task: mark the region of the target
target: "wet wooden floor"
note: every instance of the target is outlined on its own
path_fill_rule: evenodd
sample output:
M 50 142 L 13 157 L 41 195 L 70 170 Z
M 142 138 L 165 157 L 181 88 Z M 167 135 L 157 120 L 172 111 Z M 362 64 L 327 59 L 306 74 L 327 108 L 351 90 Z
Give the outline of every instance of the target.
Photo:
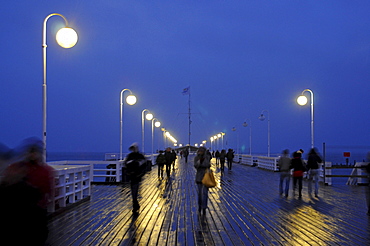
M 131 210 L 132 206 L 129 185 L 93 185 L 91 199 L 71 209 L 50 218 L 48 245 L 370 245 L 370 217 L 366 215 L 365 186 L 320 186 L 318 198 L 307 194 L 307 182 L 304 182 L 303 195 L 301 200 L 290 191 L 288 199 L 278 194 L 279 173 L 261 170 L 257 168 L 234 164 L 232 171 L 225 170 L 223 174 L 213 165 L 214 174 L 219 181 L 218 187 L 210 189 L 208 209 L 205 216 L 198 216 L 196 187 L 194 182 L 195 170 L 191 161 L 187 165 L 181 159 L 176 162 L 176 169 L 172 172 L 169 180 L 158 180 L 156 166 L 145 175 L 141 184 L 139 201 L 141 206 L 139 216 L 133 216 Z

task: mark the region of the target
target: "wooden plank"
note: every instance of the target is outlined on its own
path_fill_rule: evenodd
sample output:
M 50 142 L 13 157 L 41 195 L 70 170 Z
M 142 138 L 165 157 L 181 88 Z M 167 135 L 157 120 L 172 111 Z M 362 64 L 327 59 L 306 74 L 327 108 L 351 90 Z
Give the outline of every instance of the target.
M 200 217 L 197 210 L 197 190 L 194 182 L 195 172 L 191 157 L 186 165 L 182 159 L 177 159 L 175 171 L 171 172 L 171 180 L 158 180 L 156 166 L 144 176 L 139 192 L 140 214 L 134 217 L 131 211 L 132 204 L 129 184 L 119 185 L 93 185 L 91 199 L 55 216 L 50 219 L 48 245 L 244 245 L 370 245 L 368 218 L 366 214 L 365 187 L 353 186 L 344 186 L 336 187 L 320 185 L 319 198 L 314 197 L 307 192 L 308 181 L 304 181 L 303 197 L 299 199 L 291 190 L 288 199 L 278 195 L 279 174 L 243 165 L 234 164 L 232 172 L 221 173 L 218 168 L 213 167 L 216 178 L 220 180 L 220 185 L 209 190 L 209 208 L 205 217 Z

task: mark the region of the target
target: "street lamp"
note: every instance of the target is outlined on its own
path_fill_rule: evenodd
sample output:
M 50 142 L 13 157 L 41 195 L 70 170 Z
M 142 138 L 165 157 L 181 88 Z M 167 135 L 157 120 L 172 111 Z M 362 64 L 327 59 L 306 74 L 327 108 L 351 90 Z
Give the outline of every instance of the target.
M 166 149 L 167 145 L 166 140 L 166 136 L 165 132 L 166 134 L 166 129 L 162 127 L 161 130 L 163 133 L 163 139 L 164 149 Z
M 264 109 L 261 113 L 261 114 L 258 119 L 262 121 L 264 121 L 266 117 L 265 117 L 263 113 L 266 112 L 267 112 L 268 116 L 268 157 L 270 157 L 270 124 L 269 111 L 265 110 Z
M 154 162 L 153 155 L 154 138 L 154 126 L 158 128 L 159 126 L 160 128 L 161 123 L 159 122 L 157 118 L 152 118 L 151 122 L 152 134 L 152 144 L 151 149 L 152 147 L 151 151 L 152 153 L 151 155 L 152 163 Z
M 153 115 L 148 109 L 144 109 L 142 112 L 142 118 L 141 116 L 142 120 L 142 152 L 145 153 L 144 146 L 145 145 L 144 141 L 145 135 L 144 131 L 145 127 L 144 122 L 144 115 L 146 111 L 148 113 L 145 116 L 146 119 L 150 121 L 151 120 L 152 120 L 154 116 Z
M 218 140 L 216 139 L 218 139 L 217 135 L 214 135 L 213 138 L 215 142 L 214 147 L 214 149 L 217 149 L 218 147 Z
M 212 143 L 214 139 L 214 137 L 210 137 L 211 147 L 211 151 L 212 149 Z
M 43 110 L 42 108 L 43 114 L 43 130 L 42 134 L 43 144 L 43 161 L 47 162 L 46 161 L 46 137 L 47 115 L 47 72 L 46 68 L 47 62 L 46 50 L 47 46 L 46 41 L 46 25 L 49 18 L 53 16 L 59 16 L 63 18 L 66 26 L 58 31 L 56 38 L 57 42 L 61 47 L 66 48 L 70 48 L 74 46 L 77 42 L 78 38 L 77 34 L 72 28 L 68 27 L 68 22 L 66 18 L 62 15 L 57 13 L 49 14 L 44 20 L 43 25 L 43 37 L 42 41 L 43 59 Z
M 313 91 L 309 89 L 304 89 L 301 94 L 297 99 L 297 103 L 302 106 L 307 104 L 308 100 L 306 96 L 303 95 L 306 91 L 310 93 L 311 97 L 310 99 L 311 101 L 311 148 L 314 148 L 314 100 Z
M 247 121 L 249 121 L 250 134 L 249 135 L 249 142 L 250 146 L 249 151 L 249 155 L 252 155 L 251 149 L 252 145 L 252 136 L 251 125 L 251 121 L 252 120 L 248 119 L 243 123 L 243 127 L 247 127 L 248 125 Z
M 125 91 L 129 91 L 130 95 L 126 97 L 126 103 L 129 105 L 133 105 L 135 104 L 137 100 L 135 96 L 132 94 L 131 90 L 127 89 L 122 89 L 120 95 L 120 160 L 122 160 L 122 150 L 123 132 L 123 103 L 123 95 Z

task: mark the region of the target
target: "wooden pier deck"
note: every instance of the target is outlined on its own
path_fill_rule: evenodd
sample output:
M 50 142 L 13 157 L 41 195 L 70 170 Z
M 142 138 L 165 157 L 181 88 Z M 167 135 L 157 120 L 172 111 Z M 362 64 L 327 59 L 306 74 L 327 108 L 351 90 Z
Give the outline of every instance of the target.
M 176 161 L 176 169 L 172 171 L 170 180 L 158 180 L 156 166 L 144 176 L 139 192 L 140 212 L 138 216 L 134 216 L 131 211 L 132 205 L 129 184 L 119 185 L 93 185 L 91 199 L 82 203 L 71 209 L 51 217 L 49 223 L 49 237 L 46 245 L 211 245 L 370 245 L 370 217 L 366 215 L 365 186 L 320 186 L 318 198 L 308 194 L 306 181 L 304 183 L 302 200 L 291 191 L 288 198 L 279 195 L 278 190 L 279 173 L 266 171 L 253 167 L 234 164 L 232 171 L 222 173 L 213 165 L 214 174 L 219 181 L 219 186 L 211 189 L 209 195 L 209 208 L 205 216 L 198 216 L 196 187 L 194 182 L 195 170 L 191 161 L 185 165 L 183 158 Z

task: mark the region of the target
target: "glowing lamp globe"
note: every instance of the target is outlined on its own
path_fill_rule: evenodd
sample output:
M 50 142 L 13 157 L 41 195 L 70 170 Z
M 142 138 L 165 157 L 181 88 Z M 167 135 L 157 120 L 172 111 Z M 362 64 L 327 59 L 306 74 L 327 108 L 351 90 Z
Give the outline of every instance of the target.
M 132 105 L 134 105 L 137 101 L 136 97 L 134 95 L 130 95 L 128 96 L 127 96 L 126 100 L 127 104 Z
M 56 35 L 56 40 L 59 45 L 64 48 L 71 48 L 76 44 L 78 40 L 78 36 L 75 30 L 71 28 L 67 27 L 66 27 L 59 30 Z
M 307 97 L 306 97 L 302 95 L 297 98 L 297 103 L 302 106 L 307 104 L 307 100 L 308 101 Z
M 222 135 L 220 133 L 216 136 L 219 138 L 221 138 Z
M 154 116 L 152 115 L 154 114 L 149 113 L 147 114 L 146 115 L 146 119 L 148 120 L 152 120 Z
M 158 121 L 157 122 L 156 121 L 154 125 L 156 126 L 154 127 L 160 127 L 161 123 Z

